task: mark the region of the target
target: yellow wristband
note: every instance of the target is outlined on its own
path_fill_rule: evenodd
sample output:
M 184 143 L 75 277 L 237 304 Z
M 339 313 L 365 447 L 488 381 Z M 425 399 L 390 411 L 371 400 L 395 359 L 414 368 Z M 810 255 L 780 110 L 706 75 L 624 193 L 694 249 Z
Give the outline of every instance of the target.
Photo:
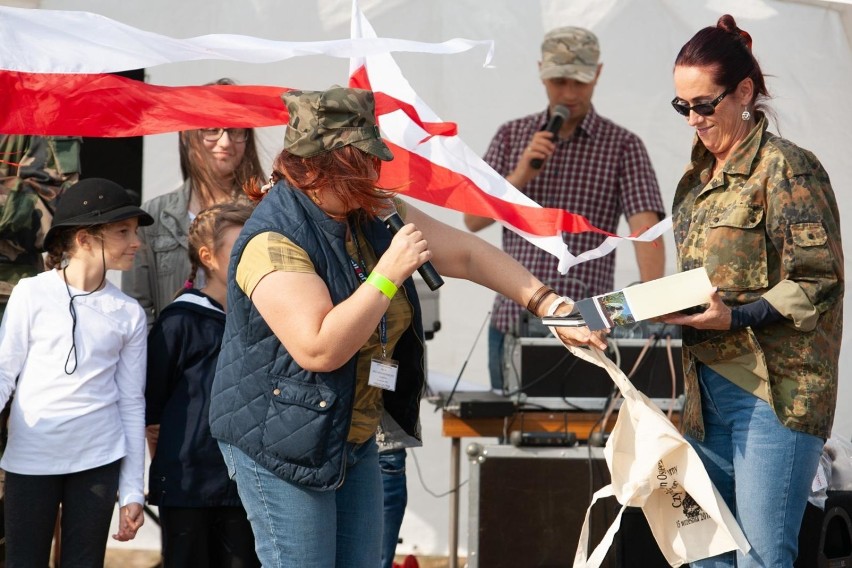
M 396 293 L 398 288 L 393 282 L 383 275 L 376 272 L 371 272 L 365 282 L 372 285 L 384 294 L 389 300 L 393 298 Z

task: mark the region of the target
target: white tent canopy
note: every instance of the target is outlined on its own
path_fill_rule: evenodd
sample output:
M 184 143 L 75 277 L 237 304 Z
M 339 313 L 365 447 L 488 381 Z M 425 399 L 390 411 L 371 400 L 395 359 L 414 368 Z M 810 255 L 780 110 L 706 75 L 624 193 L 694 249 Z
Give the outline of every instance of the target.
M 852 117 L 847 102 L 852 89 L 851 1 L 737 0 L 546 0 L 518 2 L 511 0 L 362 0 L 361 6 L 380 36 L 439 42 L 453 37 L 496 40 L 495 68 L 483 68 L 484 50 L 444 57 L 401 53 L 395 58 L 418 93 L 444 120 L 458 122 L 461 138 L 481 153 L 501 122 L 543 109 L 546 101 L 536 70 L 541 38 L 546 30 L 563 25 L 584 25 L 599 34 L 604 69 L 593 100 L 599 112 L 639 134 L 649 150 L 666 202 L 670 204 L 676 182 L 688 160 L 692 131 L 671 108 L 673 59 L 681 45 L 701 27 L 713 25 L 721 14 L 729 12 L 754 39 L 753 50 L 766 74 L 778 123 L 772 129 L 819 156 L 832 179 L 844 218 L 852 211 L 852 160 L 848 159 Z M 256 0 L 249 2 L 149 0 L 145 2 L 116 2 L 112 0 L 25 0 L 0 4 L 96 12 L 139 28 L 177 37 L 217 33 L 233 33 L 288 40 L 323 40 L 349 37 L 350 0 Z M 147 69 L 148 82 L 166 85 L 202 84 L 226 75 L 244 84 L 273 84 L 311 89 L 346 83 L 348 64 L 343 60 L 312 56 L 276 64 L 243 66 L 221 62 L 200 62 Z M 449 281 L 441 291 L 442 329 L 428 345 L 430 370 L 455 377 L 490 306 L 493 295 L 469 283 Z M 403 530 L 404 547 L 428 554 L 446 554 L 446 501 L 426 496 L 409 460 L 411 501 Z M 147 199 L 175 188 L 180 182 L 176 135 L 151 136 L 145 142 L 143 195 Z M 446 440 L 442 439 L 435 416 L 428 407 L 424 412 L 425 448 L 417 451 L 426 484 L 436 493 L 447 490 Z M 852 388 L 847 377 L 852 362 L 847 338 L 842 355 L 839 411 L 834 431 L 848 438 L 852 432 L 852 413 L 844 412 L 852 400 Z M 464 379 L 487 385 L 486 347 L 481 340 L 465 372 Z M 625 286 L 637 278 L 632 251 L 624 244 L 619 256 L 616 286 Z M 274 128 L 261 132 L 265 168 L 280 148 L 282 130 Z M 443 220 L 461 227 L 460 213 L 425 207 Z M 667 271 L 674 271 L 671 235 L 667 236 Z M 497 228 L 486 230 L 484 237 L 499 242 Z M 842 233 L 849 244 L 852 225 L 845 223 Z M 461 544 L 466 543 L 463 518 Z

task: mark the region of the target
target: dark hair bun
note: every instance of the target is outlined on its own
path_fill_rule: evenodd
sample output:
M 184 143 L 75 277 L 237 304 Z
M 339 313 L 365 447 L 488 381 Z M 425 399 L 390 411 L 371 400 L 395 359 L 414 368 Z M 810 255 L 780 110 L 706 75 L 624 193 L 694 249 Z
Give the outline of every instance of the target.
M 718 18 L 717 27 L 729 33 L 736 35 L 744 44 L 751 52 L 752 46 L 752 38 L 748 33 L 738 27 L 733 17 L 733 16 L 726 14 Z

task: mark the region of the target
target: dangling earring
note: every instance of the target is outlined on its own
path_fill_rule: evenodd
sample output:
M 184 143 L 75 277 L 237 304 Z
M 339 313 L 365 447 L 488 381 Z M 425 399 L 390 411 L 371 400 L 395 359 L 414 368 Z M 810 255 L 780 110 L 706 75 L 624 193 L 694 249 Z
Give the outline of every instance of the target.
M 750 119 L 751 115 L 747 108 L 742 112 L 741 117 L 743 121 L 747 121 Z
M 321 201 L 318 196 L 316 191 L 310 193 L 310 196 L 312 200 L 317 205 L 321 205 Z

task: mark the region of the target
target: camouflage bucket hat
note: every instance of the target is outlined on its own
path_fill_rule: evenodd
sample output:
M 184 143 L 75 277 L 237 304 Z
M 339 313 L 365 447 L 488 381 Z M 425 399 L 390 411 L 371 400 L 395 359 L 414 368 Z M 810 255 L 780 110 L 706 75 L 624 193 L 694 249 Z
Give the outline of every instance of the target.
M 585 83 L 589 83 L 595 80 L 600 53 L 598 39 L 593 33 L 585 29 L 576 27 L 561 27 L 550 31 L 545 35 L 542 45 L 542 58 L 540 66 L 540 79 L 565 78 L 572 79 Z
M 353 146 L 384 161 L 393 160 L 393 155 L 381 138 L 380 132 L 376 123 L 374 95 L 371 91 L 359 89 L 334 86 L 325 91 L 290 91 L 283 94 L 282 98 L 288 109 L 289 115 L 289 123 L 285 134 L 284 149 L 295 155 L 307 158 L 348 145 Z

